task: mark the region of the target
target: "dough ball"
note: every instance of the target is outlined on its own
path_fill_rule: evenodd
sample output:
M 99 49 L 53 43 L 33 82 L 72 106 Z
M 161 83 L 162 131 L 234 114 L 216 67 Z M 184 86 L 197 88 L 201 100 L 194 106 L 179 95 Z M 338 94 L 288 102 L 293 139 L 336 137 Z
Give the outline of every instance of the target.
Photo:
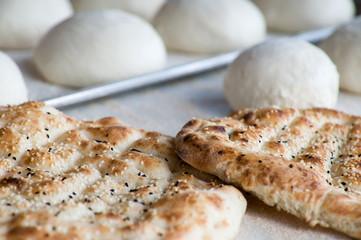
M 264 17 L 260 11 L 252 2 L 243 0 L 169 0 L 162 8 L 152 22 L 164 40 L 166 45 L 169 49 L 199 53 L 214 53 L 233 50 L 246 47 L 262 41 L 265 37 L 266 33 L 266 29 Z
M 61 21 L 71 16 L 73 11 L 70 2 L 67 0 L 0 0 L 0 48 L 9 49 L 30 48 L 36 46 L 39 41 L 45 34 L 48 30 Z
M 13 105 L 22 103 L 28 100 L 27 97 L 27 89 L 22 75 L 18 67 L 14 61 L 10 57 L 4 53 L 0 51 L 0 70 L 1 68 L 0 75 L 0 105 L 2 106 L 10 104 Z
M 297 107 L 301 108 L 314 107 L 334 107 L 337 101 L 339 86 L 339 76 L 336 67 L 327 55 L 319 48 L 305 41 L 293 38 L 275 38 L 255 46 L 243 52 L 229 67 L 224 82 L 224 91 L 226 98 L 234 109 L 266 107 L 273 105 Z
M 361 18 L 358 19 L 337 29 L 332 35 L 321 43 L 320 46 L 329 56 L 333 61 L 335 63 L 340 74 L 340 87 L 346 90 L 357 93 L 361 93 L 361 25 Z
M 45 79 L 51 82 L 59 84 L 78 87 L 82 87 L 126 78 L 158 70 L 164 67 L 166 60 L 166 52 L 164 44 L 162 40 L 152 26 L 140 17 L 119 10 L 110 9 L 80 12 L 76 14 L 71 18 L 61 23 L 52 29 L 44 38 L 35 50 L 33 62 Z
M 341 24 L 351 20 L 355 14 L 355 6 L 352 0 L 331 0 L 327 1 L 323 0 L 253 0 L 263 13 L 266 19 L 267 25 L 269 29 L 284 32 L 294 33 L 304 31 L 325 27 Z
M 119 9 L 135 14 L 144 18 L 151 21 L 166 0 L 71 0 L 75 11 L 81 11 L 94 9 L 107 8 L 115 8 Z

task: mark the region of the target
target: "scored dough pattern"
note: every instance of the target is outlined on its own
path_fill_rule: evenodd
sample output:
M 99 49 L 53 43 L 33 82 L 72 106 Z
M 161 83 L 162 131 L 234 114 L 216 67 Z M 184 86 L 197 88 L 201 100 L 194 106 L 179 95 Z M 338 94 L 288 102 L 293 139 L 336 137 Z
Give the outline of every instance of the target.
M 71 119 L 53 108 L 38 102 L 29 102 L 19 106 L 0 108 L 0 175 L 0 218 L 1 238 L 14 239 L 154 239 L 166 237 L 173 239 L 175 234 L 182 239 L 187 237 L 186 233 L 201 227 L 205 229 L 222 229 L 227 224 L 236 230 L 239 226 L 232 227 L 221 214 L 231 210 L 225 197 L 233 198 L 239 205 L 240 193 L 229 186 L 223 186 L 204 182 L 195 178 L 193 174 L 211 180 L 209 176 L 200 173 L 178 160 L 174 150 L 173 138 L 154 132 L 148 132 L 128 127 L 115 118 L 106 118 L 96 121 L 88 122 Z M 215 219 L 209 220 L 210 211 Z
M 327 227 L 332 227 L 355 237 L 361 237 L 361 169 L 361 118 L 352 116 L 332 110 L 315 108 L 299 110 L 290 108 L 268 108 L 259 110 L 245 109 L 234 112 L 230 117 L 210 120 L 204 120 L 194 119 L 187 123 L 176 138 L 176 144 L 177 150 L 182 159 L 199 169 L 217 176 L 228 183 L 243 187 L 246 191 L 250 191 L 270 205 L 274 205 L 308 221 L 311 225 L 320 224 Z

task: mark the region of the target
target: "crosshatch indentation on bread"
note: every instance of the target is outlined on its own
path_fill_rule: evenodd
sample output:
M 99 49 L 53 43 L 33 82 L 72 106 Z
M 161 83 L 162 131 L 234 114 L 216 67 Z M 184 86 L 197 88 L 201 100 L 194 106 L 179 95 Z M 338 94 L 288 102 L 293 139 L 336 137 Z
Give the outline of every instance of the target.
M 316 108 L 310 109 L 275 108 L 245 109 L 234 112 L 230 117 L 210 120 L 193 119 L 186 124 L 176 137 L 176 147 L 178 153 L 184 161 L 201 170 L 215 175 L 226 182 L 233 184 L 251 192 L 268 204 L 291 213 L 307 221 L 312 225 L 318 224 L 336 229 L 354 237 L 361 238 L 361 118 L 333 110 Z
M 174 138 L 155 132 L 149 132 L 129 127 L 115 118 L 110 117 L 95 121 L 79 121 L 66 116 L 57 110 L 40 102 L 28 102 L 18 106 L 0 107 L 0 200 L 1 238 L 14 239 L 200 239 L 230 239 L 237 234 L 246 203 L 240 192 L 234 187 L 220 184 L 211 176 L 194 169 L 177 158 L 174 146 Z

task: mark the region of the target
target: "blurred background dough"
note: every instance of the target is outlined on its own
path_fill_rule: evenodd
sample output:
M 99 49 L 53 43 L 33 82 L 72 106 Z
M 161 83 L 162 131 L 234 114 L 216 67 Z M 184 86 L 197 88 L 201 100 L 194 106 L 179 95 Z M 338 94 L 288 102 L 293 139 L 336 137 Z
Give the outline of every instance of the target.
M 71 16 L 73 12 L 71 4 L 68 0 L 0 0 L 0 48 L 5 49 L 9 49 L 30 48 L 35 46 L 48 30 L 58 23 Z
M 355 14 L 355 6 L 353 0 L 252 0 L 262 11 L 266 19 L 268 28 L 272 30 L 283 32 L 293 33 L 341 24 L 351 20 Z
M 329 37 L 322 42 L 320 46 L 330 57 L 336 65 L 338 70 L 340 74 L 340 88 L 356 93 L 361 93 L 361 18 L 358 18 L 353 21 L 340 27 Z
M 339 76 L 336 67 L 323 50 L 305 41 L 294 38 L 274 38 L 246 50 L 233 62 L 227 70 L 226 76 L 224 82 L 224 90 L 225 96 L 233 109 L 267 107 L 274 105 L 281 106 L 287 106 L 299 108 L 318 107 L 327 107 L 332 108 L 336 105 L 339 89 Z
M 0 51 L 0 70 L 1 68 L 0 75 L 0 105 L 3 106 L 9 104 L 20 104 L 28 100 L 27 93 L 27 89 L 22 75 L 19 68 L 13 60 L 6 54 Z
M 200 53 L 214 53 L 233 50 L 250 46 L 263 41 L 266 35 L 266 29 L 264 17 L 258 8 L 252 2 L 243 0 L 169 0 L 161 9 L 153 21 L 154 25 L 164 40 L 166 45 L 169 49 L 181 51 Z
M 166 62 L 166 51 L 163 41 L 151 25 L 143 19 L 137 16 L 115 9 L 97 10 L 80 12 L 76 14 L 71 18 L 54 27 L 43 39 L 35 50 L 33 61 L 36 67 L 46 80 L 53 83 L 76 87 L 83 87 L 106 82 L 117 80 L 150 72 L 163 68 Z
M 166 0 L 71 0 L 75 11 L 81 11 L 94 9 L 109 8 L 115 8 L 123 10 L 140 16 L 149 21 L 153 19 L 156 14 Z

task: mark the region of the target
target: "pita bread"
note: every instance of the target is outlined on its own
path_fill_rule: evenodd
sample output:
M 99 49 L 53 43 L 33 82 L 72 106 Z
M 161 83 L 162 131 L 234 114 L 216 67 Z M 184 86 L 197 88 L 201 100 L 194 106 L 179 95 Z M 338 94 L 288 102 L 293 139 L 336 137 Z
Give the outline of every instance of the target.
M 0 107 L 0 173 L 0 239 L 7 239 L 222 239 L 230 239 L 237 234 L 246 203 L 240 192 L 232 186 L 224 186 L 214 182 L 209 183 L 199 179 L 207 180 L 211 178 L 183 163 L 176 157 L 173 138 L 156 132 L 148 132 L 127 126 L 115 118 L 106 118 L 92 122 L 78 121 L 68 117 L 51 107 L 39 102 L 27 102 L 21 106 Z
M 267 204 L 282 209 L 307 221 L 313 226 L 319 224 L 325 227 L 330 227 L 343 232 L 353 237 L 361 238 L 361 118 L 332 110 L 316 108 L 299 110 L 290 108 L 268 108 L 264 109 L 244 109 L 233 113 L 230 117 L 210 120 L 194 119 L 187 123 L 176 138 L 177 152 L 182 159 L 196 168 L 215 175 L 226 182 L 239 186 L 257 196 Z

